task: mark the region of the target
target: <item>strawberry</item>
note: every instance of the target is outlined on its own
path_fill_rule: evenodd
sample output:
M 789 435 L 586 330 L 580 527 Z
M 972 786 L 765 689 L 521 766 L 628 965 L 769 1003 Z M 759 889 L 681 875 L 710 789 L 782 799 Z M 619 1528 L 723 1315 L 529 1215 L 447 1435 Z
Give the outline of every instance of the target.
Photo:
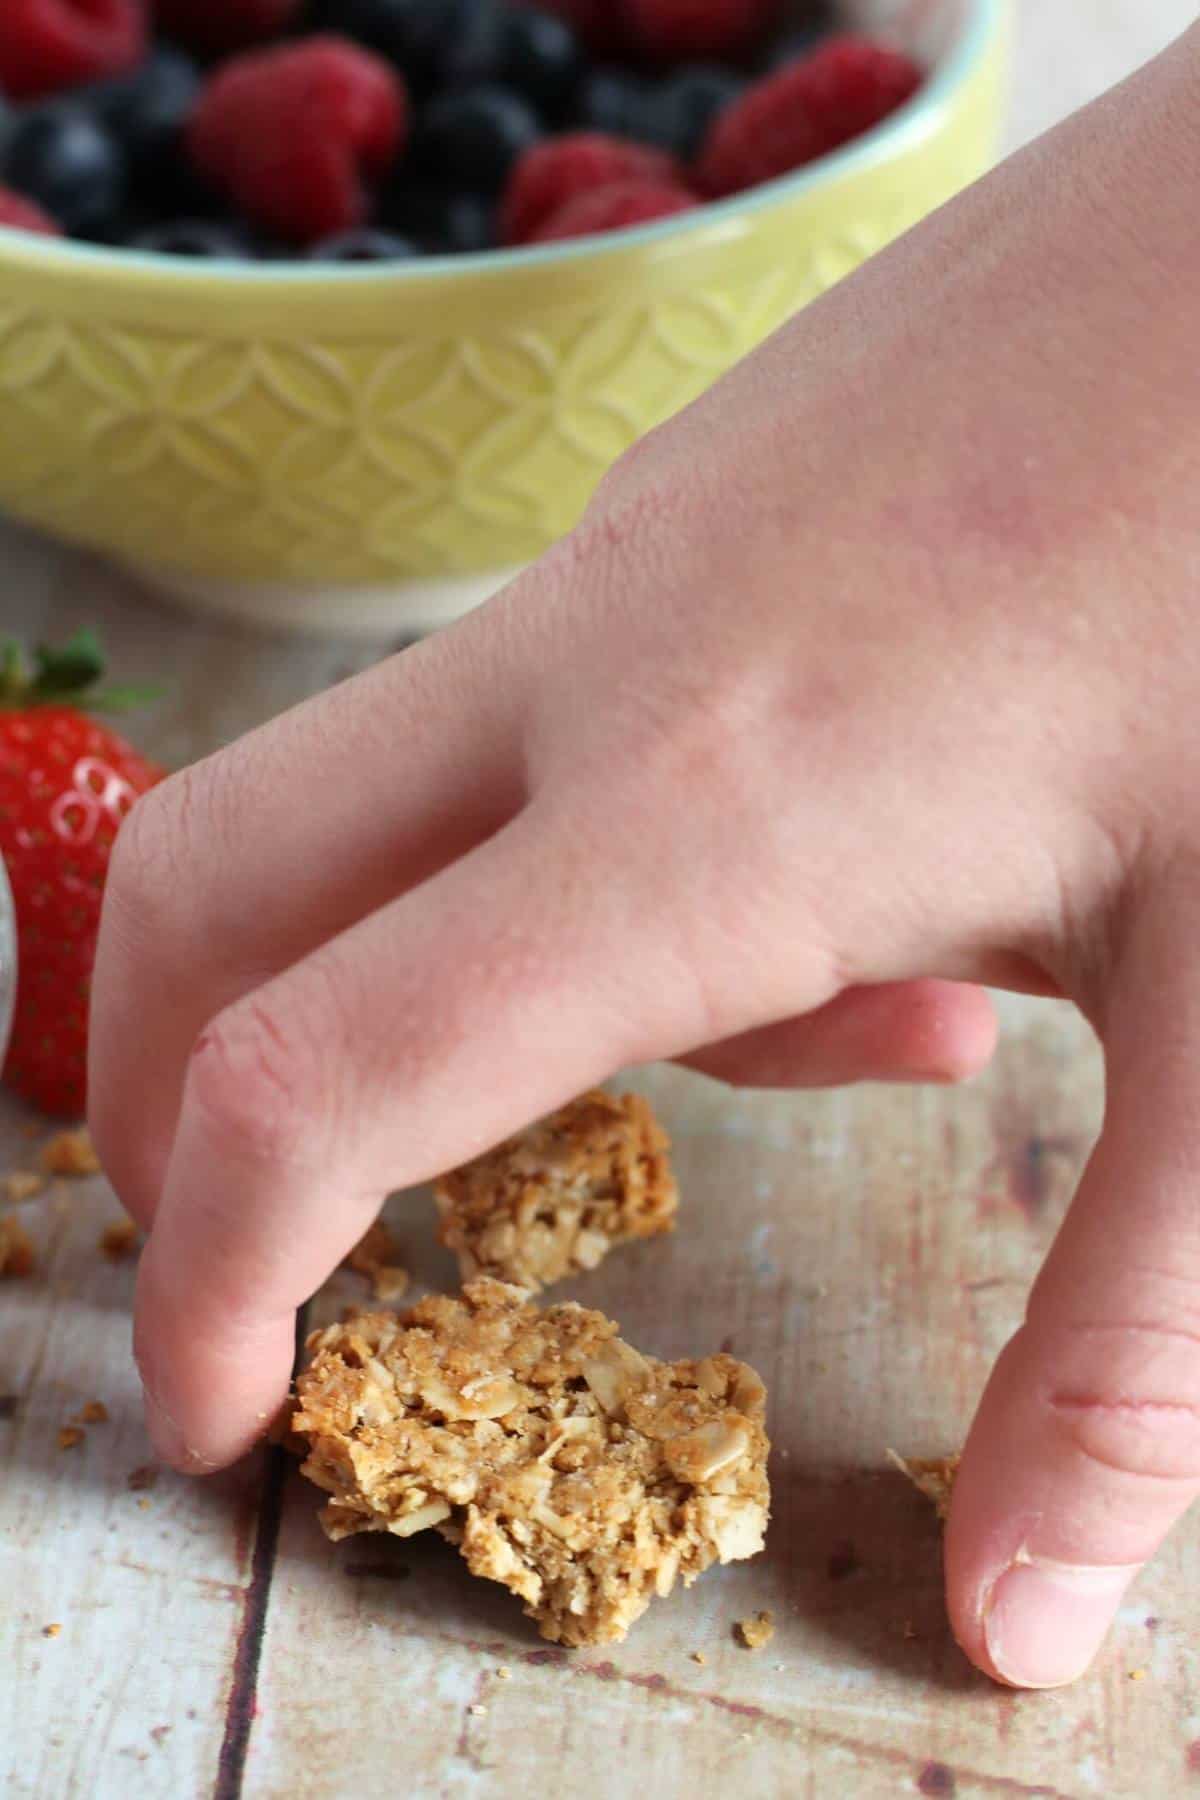
M 103 659 L 93 634 L 84 631 L 59 651 L 38 650 L 33 680 L 26 679 L 15 645 L 0 646 L 0 849 L 14 897 L 18 944 L 18 993 L 4 1080 L 47 1113 L 78 1118 L 86 1109 L 87 1026 L 91 979 L 107 868 L 118 829 L 137 798 L 158 782 L 164 773 L 76 705 L 103 672 Z M 126 706 L 136 697 L 127 692 L 95 696 L 94 706 Z

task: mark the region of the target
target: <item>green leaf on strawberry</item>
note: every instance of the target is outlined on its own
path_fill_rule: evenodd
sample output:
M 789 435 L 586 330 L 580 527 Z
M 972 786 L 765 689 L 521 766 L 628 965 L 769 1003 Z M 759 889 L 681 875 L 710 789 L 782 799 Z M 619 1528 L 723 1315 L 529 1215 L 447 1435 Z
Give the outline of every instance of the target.
M 36 646 L 34 653 L 34 670 L 32 676 L 27 672 L 19 645 L 13 639 L 0 643 L 0 708 L 26 708 L 86 696 L 87 712 L 113 714 L 132 711 L 160 697 L 162 689 L 135 686 L 101 689 L 96 686 L 106 672 L 105 656 L 96 633 L 86 627 L 60 647 Z

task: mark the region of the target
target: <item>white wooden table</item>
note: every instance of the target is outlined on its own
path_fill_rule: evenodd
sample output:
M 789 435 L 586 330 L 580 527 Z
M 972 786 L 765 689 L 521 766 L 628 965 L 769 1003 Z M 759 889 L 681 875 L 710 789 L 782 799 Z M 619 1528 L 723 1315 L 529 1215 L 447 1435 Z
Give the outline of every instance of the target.
M 103 1260 L 96 1240 L 118 1209 L 101 1181 L 75 1185 L 23 1208 L 40 1250 L 38 1277 L 0 1289 L 0 1493 L 0 1793 L 7 1797 L 414 1796 L 426 1800 L 524 1794 L 708 1796 L 731 1786 L 759 1796 L 1175 1796 L 1200 1791 L 1200 1676 L 1192 1624 L 1200 1597 L 1200 1527 L 1186 1525 L 1128 1601 L 1102 1668 L 1065 1696 L 1019 1696 L 996 1691 L 965 1665 L 943 1622 L 936 1528 L 923 1503 L 882 1467 L 885 1445 L 934 1453 L 960 1441 L 992 1357 L 1013 1326 L 1098 1121 L 1099 1061 L 1079 1021 L 1061 1008 L 1010 1003 L 1005 1044 L 992 1074 L 966 1094 L 865 1092 L 793 1099 L 733 1096 L 669 1071 L 648 1078 L 677 1140 L 687 1222 L 674 1242 L 619 1259 L 576 1291 L 618 1316 L 631 1338 L 666 1356 L 713 1348 L 723 1337 L 764 1372 L 773 1393 L 775 1517 L 767 1555 L 657 1609 L 619 1651 L 570 1657 L 540 1646 L 506 1596 L 470 1579 L 443 1546 L 363 1541 L 332 1550 L 317 1531 L 315 1495 L 275 1453 L 203 1486 L 162 1474 L 150 1490 L 130 1491 L 128 1476 L 148 1459 L 128 1347 L 132 1267 Z M 33 636 L 98 623 L 126 679 L 179 671 L 171 702 L 144 723 L 147 746 L 173 764 L 206 750 L 388 648 L 266 643 L 168 612 L 89 559 L 0 530 L 0 624 Z M 1132 67 L 1195 16 L 1188 0 L 1024 0 L 1012 137 L 1018 142 Z M 392 1205 L 413 1268 L 432 1285 L 450 1276 L 431 1240 L 429 1204 L 418 1196 Z M 760 1605 L 776 1610 L 778 1637 L 757 1657 L 733 1645 L 731 1623 Z M 30 1162 L 29 1119 L 0 1102 L 0 1172 Z M 73 1450 L 58 1448 L 59 1427 L 93 1398 L 110 1412 Z

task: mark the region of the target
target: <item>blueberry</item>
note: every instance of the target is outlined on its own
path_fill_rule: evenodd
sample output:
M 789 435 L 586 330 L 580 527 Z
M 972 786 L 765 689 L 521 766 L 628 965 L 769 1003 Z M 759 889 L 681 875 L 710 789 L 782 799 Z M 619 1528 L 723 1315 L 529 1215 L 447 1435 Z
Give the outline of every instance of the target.
M 189 166 L 184 143 L 184 129 L 202 83 L 196 65 L 181 52 L 160 46 L 133 72 L 77 92 L 75 101 L 86 106 L 123 146 L 129 161 L 131 185 L 136 196 L 149 204 L 167 206 L 179 213 L 181 201 L 190 202 L 198 184 Z
M 127 164 L 124 152 L 111 133 L 89 112 L 65 102 L 30 108 L 18 117 L 6 140 L 0 178 L 45 208 L 71 236 L 103 236 L 122 213 L 127 185 Z
M 420 119 L 410 153 L 410 166 L 427 178 L 480 193 L 499 193 L 515 160 L 542 136 L 537 115 L 521 97 L 498 86 L 480 86 L 444 94 L 432 102 Z
M 230 258 L 253 259 L 255 247 L 249 235 L 240 227 L 214 220 L 185 218 L 151 226 L 136 232 L 127 240 L 133 248 L 179 257 L 198 259 L 211 258 Z
M 745 89 L 745 82 L 725 68 L 705 65 L 681 68 L 645 97 L 636 134 L 688 162 L 696 155 L 714 118 L 736 100 Z
M 382 194 L 379 209 L 380 217 L 401 234 L 413 238 L 429 252 L 458 254 L 481 252 L 493 247 L 496 240 L 494 206 L 485 198 L 477 194 L 447 189 L 434 184 L 412 184 L 399 180 Z
M 346 263 L 371 263 L 406 260 L 419 256 L 421 252 L 419 246 L 411 239 L 377 229 L 360 229 L 342 233 L 325 239 L 312 246 L 306 253 L 307 260 Z
M 417 97 L 428 96 L 444 85 L 449 60 L 481 9 L 494 7 L 498 0 L 326 0 L 319 16 L 323 25 L 361 43 L 389 58 L 402 72 Z
M 578 91 L 574 112 L 578 128 L 627 137 L 641 137 L 653 85 L 641 78 L 619 70 L 598 68 L 585 75 Z
M 456 86 L 496 84 L 516 90 L 547 116 L 561 116 L 569 105 L 585 66 L 584 54 L 576 33 L 563 20 L 536 9 L 520 10 L 485 5 L 477 8 L 451 55 L 446 71 L 447 83 Z

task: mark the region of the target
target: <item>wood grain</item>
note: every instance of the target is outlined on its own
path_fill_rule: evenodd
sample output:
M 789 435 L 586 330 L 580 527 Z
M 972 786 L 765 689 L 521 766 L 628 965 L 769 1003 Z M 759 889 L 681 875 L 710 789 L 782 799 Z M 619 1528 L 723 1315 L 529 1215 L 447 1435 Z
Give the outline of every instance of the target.
M 1005 1695 L 974 1675 L 948 1638 L 941 1598 L 938 1533 L 928 1507 L 884 1466 L 885 1447 L 935 1453 L 960 1441 L 993 1357 L 1019 1318 L 1024 1293 L 1061 1215 L 1099 1115 L 1100 1063 L 1083 1025 L 1063 1008 L 1009 1001 L 997 1066 L 967 1093 L 869 1091 L 796 1098 L 735 1095 L 668 1070 L 643 1077 L 676 1136 L 686 1212 L 676 1239 L 626 1252 L 572 1291 L 618 1316 L 631 1339 L 666 1357 L 731 1341 L 771 1384 L 775 1515 L 767 1554 L 653 1610 L 625 1648 L 571 1657 L 540 1645 L 508 1596 L 471 1580 L 448 1548 L 422 1542 L 327 1545 L 315 1524 L 316 1497 L 292 1469 L 261 1460 L 205 1485 L 162 1475 L 150 1491 L 130 1492 L 129 1473 L 147 1460 L 128 1348 L 132 1268 L 99 1257 L 96 1240 L 116 1206 L 101 1180 L 62 1188 L 25 1207 L 41 1256 L 33 1281 L 0 1285 L 0 1394 L 17 1400 L 0 1431 L 0 1794 L 55 1799 L 415 1795 L 416 1800 L 565 1792 L 616 1800 L 634 1791 L 699 1799 L 734 1788 L 760 1796 L 1175 1796 L 1200 1791 L 1200 1674 L 1191 1626 L 1200 1585 L 1200 1533 L 1190 1520 L 1130 1596 L 1101 1669 L 1065 1696 Z M 141 724 L 145 745 L 170 763 L 195 758 L 389 648 L 271 643 L 171 612 L 92 560 L 0 529 L 3 625 L 33 636 L 100 624 L 125 678 L 170 677 L 171 693 Z M 1012 139 L 1016 145 L 1152 53 L 1195 17 L 1185 0 L 1022 0 Z M 419 1280 L 438 1286 L 452 1274 L 432 1239 L 428 1196 L 397 1199 L 391 1210 Z M 28 1119 L 0 1101 L 0 1171 L 29 1164 Z M 765 1605 L 778 1617 L 776 1641 L 756 1655 L 734 1645 L 733 1621 Z M 57 1448 L 58 1429 L 92 1398 L 110 1411 L 71 1451 Z M 321 1304 L 335 1307 L 356 1288 L 342 1275 Z

